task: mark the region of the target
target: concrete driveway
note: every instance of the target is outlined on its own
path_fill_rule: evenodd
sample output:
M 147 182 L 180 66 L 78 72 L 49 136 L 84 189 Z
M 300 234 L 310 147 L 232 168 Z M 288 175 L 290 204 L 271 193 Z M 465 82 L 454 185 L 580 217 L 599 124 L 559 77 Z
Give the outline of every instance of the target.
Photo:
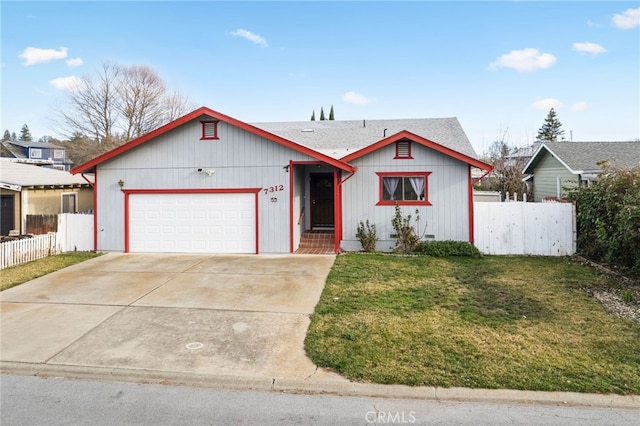
M 0 360 L 4 362 L 86 367 L 97 367 L 254 378 L 267 378 L 345 380 L 336 374 L 318 368 L 304 355 L 303 342 L 312 314 L 335 256 L 279 255 L 206 255 L 110 253 L 37 279 L 0 293 L 1 309 Z

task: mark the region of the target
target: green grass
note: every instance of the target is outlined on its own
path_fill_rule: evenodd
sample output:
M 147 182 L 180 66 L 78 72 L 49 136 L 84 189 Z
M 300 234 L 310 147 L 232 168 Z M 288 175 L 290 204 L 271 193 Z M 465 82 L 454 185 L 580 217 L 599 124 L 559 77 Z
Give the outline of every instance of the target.
M 640 394 L 640 323 L 612 316 L 582 289 L 614 285 L 608 279 L 567 258 L 522 257 L 443 258 L 348 254 L 337 257 L 311 322 L 305 343 L 307 354 L 318 365 L 332 369 L 355 381 L 450 387 L 492 388 L 603 393 Z
M 0 271 L 0 291 L 5 290 L 28 281 L 75 264 L 101 255 L 101 253 L 87 252 L 69 252 L 41 259 L 24 264 L 4 269 Z

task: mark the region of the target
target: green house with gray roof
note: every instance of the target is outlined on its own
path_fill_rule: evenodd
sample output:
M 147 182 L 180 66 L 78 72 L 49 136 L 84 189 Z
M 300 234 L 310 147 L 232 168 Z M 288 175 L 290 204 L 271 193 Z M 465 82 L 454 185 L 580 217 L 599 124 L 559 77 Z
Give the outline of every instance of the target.
M 545 199 L 565 197 L 570 189 L 582 185 L 588 185 L 597 178 L 602 163 L 606 162 L 617 168 L 633 168 L 640 165 L 640 140 L 631 142 L 549 142 L 540 145 L 524 168 L 523 173 L 529 176 L 533 183 L 534 201 L 539 202 Z

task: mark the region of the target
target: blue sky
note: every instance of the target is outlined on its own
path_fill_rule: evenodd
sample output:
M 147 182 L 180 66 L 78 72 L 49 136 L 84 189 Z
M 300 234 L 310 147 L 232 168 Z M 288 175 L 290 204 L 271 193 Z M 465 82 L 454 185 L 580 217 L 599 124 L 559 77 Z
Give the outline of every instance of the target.
M 504 134 L 506 142 L 518 147 L 532 142 L 551 107 L 555 108 L 568 138 L 579 141 L 640 139 L 640 3 L 608 1 L 520 2 L 493 1 L 405 2 L 279 2 L 157 1 L 65 2 L 1 1 L 1 130 L 19 131 L 26 122 L 34 137 L 61 136 L 53 119 L 56 108 L 65 105 L 65 85 L 76 77 L 95 73 L 103 62 L 151 66 L 170 88 L 186 96 L 195 107 L 206 106 L 245 122 L 309 120 L 311 113 L 334 106 L 336 119 L 457 117 L 479 155 Z

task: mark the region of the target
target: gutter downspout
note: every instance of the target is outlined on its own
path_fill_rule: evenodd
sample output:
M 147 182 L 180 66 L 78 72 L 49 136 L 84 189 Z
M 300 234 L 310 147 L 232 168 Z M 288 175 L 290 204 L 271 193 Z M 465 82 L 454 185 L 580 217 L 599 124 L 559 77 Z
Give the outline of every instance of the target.
M 481 180 L 489 174 L 493 169 L 489 170 L 487 170 L 482 176 L 474 180 L 472 180 L 472 186 L 479 182 Z
M 88 179 L 84 174 L 85 173 L 81 173 L 81 177 L 91 186 L 91 188 L 95 190 L 95 184 Z

